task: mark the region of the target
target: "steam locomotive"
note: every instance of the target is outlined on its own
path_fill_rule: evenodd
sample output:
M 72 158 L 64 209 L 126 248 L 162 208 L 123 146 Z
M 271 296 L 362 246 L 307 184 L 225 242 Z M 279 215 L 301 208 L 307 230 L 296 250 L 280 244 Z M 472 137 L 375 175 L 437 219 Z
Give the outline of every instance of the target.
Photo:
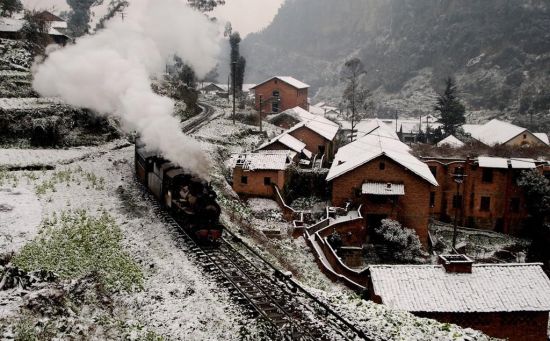
M 161 157 L 157 153 L 146 151 L 145 146 L 138 138 L 135 145 L 135 170 L 138 181 L 148 188 L 160 203 L 184 229 L 199 242 L 205 244 L 215 244 L 222 235 L 223 226 L 219 222 L 221 209 L 216 200 L 217 195 L 210 185 L 205 181 L 194 176 L 175 164 Z

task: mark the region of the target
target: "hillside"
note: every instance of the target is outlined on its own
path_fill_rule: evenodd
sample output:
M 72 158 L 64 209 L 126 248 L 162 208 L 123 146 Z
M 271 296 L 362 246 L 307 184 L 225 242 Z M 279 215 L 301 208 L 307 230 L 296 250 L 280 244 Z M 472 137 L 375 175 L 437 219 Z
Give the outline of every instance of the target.
M 395 109 L 404 115 L 431 111 L 434 96 L 443 84 L 443 79 L 449 75 L 456 77 L 472 121 L 494 116 L 523 121 L 531 108 L 535 113 L 534 122 L 549 110 L 550 102 L 550 4 L 541 0 L 516 1 L 432 0 L 348 0 L 342 1 L 320 0 L 287 0 L 269 27 L 258 33 L 249 35 L 243 42 L 242 50 L 247 59 L 247 82 L 259 81 L 273 74 L 290 74 L 312 85 L 311 97 L 315 100 L 338 101 L 341 91 L 339 71 L 345 60 L 356 56 L 362 59 L 368 71 L 366 84 L 374 92 L 378 115 L 393 115 Z

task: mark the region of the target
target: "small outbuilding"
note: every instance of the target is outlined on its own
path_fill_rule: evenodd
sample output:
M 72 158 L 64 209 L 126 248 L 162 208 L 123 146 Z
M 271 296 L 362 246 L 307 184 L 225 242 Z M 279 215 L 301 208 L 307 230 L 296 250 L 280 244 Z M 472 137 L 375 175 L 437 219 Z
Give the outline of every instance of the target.
M 421 317 L 433 318 L 441 322 L 451 323 L 479 330 L 491 336 L 512 341 L 546 341 L 550 306 L 550 281 L 539 263 L 495 264 L 475 264 L 467 257 L 463 255 L 440 256 L 440 265 L 370 265 L 369 294 L 374 302 L 386 305 L 393 309 L 405 310 Z
M 231 162 L 231 166 L 233 170 L 233 188 L 236 193 L 243 195 L 265 197 L 274 197 L 273 186 L 274 185 L 281 189 L 284 187 L 286 180 L 286 170 L 292 163 L 296 153 L 286 150 L 266 150 L 261 152 L 237 154 L 232 157 Z

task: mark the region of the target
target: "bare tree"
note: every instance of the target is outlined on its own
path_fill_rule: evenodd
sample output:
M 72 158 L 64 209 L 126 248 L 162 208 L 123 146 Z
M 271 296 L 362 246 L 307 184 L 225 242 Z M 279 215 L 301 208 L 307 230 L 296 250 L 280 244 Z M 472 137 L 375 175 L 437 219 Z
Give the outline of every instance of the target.
M 342 97 L 344 106 L 347 112 L 343 115 L 351 122 L 351 134 L 350 139 L 352 142 L 354 138 L 355 128 L 361 120 L 367 117 L 367 111 L 373 105 L 370 99 L 371 95 L 369 90 L 363 86 L 361 80 L 367 73 L 362 62 L 359 58 L 354 58 L 345 62 L 341 75 L 342 79 L 348 83 L 345 89 Z

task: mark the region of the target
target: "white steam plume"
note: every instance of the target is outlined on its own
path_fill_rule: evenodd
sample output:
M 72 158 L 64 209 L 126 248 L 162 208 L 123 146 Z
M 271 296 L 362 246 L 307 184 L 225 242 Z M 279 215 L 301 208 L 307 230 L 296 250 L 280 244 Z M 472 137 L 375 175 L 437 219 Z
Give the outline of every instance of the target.
M 219 29 L 202 14 L 190 8 L 184 0 L 132 0 L 123 20 L 117 17 L 107 24 L 106 28 L 93 35 L 80 38 L 76 44 L 52 52 L 43 63 L 36 67 L 33 84 L 34 89 L 44 96 L 60 97 L 69 104 L 90 109 L 104 115 L 114 115 L 120 118 L 126 131 L 137 130 L 149 149 L 159 150 L 166 158 L 195 173 L 206 176 L 208 169 L 208 161 L 196 141 L 182 133 L 179 120 L 173 117 L 173 100 L 154 94 L 151 88 L 151 76 L 163 72 L 166 62 L 176 54 L 192 67 L 200 77 L 214 67 L 219 53 Z

